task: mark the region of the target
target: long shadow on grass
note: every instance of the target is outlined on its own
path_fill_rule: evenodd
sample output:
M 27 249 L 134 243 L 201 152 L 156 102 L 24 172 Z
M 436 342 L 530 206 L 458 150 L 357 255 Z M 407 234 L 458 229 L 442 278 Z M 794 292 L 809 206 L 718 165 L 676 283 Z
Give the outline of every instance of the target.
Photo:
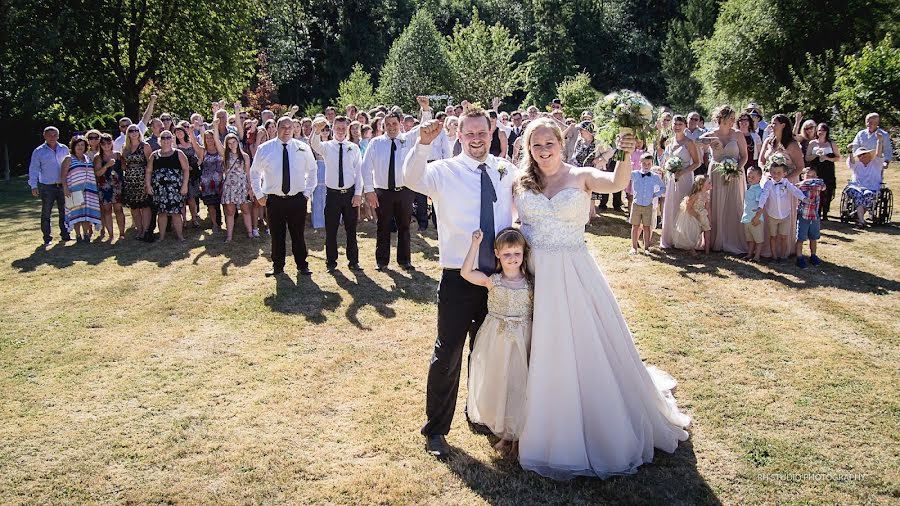
M 494 505 L 545 504 L 647 504 L 722 505 L 714 492 L 697 470 L 692 440 L 680 442 L 678 449 L 672 455 L 656 450 L 654 462 L 640 467 L 637 473 L 633 475 L 615 477 L 604 480 L 580 477 L 566 482 L 558 482 L 521 469 L 516 463 L 498 459 L 491 466 L 476 459 L 460 448 L 453 447 L 451 459 L 445 464 L 474 492 L 487 502 Z
M 860 293 L 870 293 L 881 295 L 900 291 L 900 282 L 846 266 L 825 261 L 822 265 L 801 269 L 792 262 L 780 264 L 769 262 L 758 263 L 745 261 L 741 258 L 721 253 L 689 257 L 686 252 L 672 250 L 659 254 L 653 254 L 654 258 L 662 262 L 671 264 L 679 269 L 678 275 L 693 281 L 696 273 L 723 279 L 729 277 L 724 272 L 729 272 L 736 276 L 751 279 L 762 279 L 779 283 L 789 288 L 802 289 L 812 289 L 825 287 Z
M 149 244 L 127 239 L 113 244 L 106 242 L 78 243 L 72 242 L 66 243 L 56 242 L 47 248 L 39 246 L 27 257 L 14 260 L 10 265 L 21 272 L 32 272 L 42 265 L 64 268 L 72 265 L 77 262 L 83 262 L 89 265 L 97 265 L 112 257 L 119 266 L 129 266 L 141 261 L 156 263 L 160 267 L 165 267 L 177 261 L 188 258 L 191 241 L 181 242 L 176 241 L 174 233 L 164 241 Z
M 266 297 L 264 303 L 274 311 L 285 314 L 298 315 L 303 315 L 309 322 L 317 324 L 325 323 L 327 319 L 325 313 L 333 311 L 340 306 L 342 299 L 341 295 L 336 292 L 325 291 L 309 276 L 298 275 L 298 280 L 292 279 L 286 273 L 275 277 L 276 290 L 275 294 Z

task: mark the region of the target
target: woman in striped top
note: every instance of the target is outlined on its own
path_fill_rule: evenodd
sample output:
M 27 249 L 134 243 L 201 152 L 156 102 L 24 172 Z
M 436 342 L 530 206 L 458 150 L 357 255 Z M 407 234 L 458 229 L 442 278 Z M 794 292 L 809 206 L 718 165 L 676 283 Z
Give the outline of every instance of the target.
M 92 161 L 87 155 L 88 143 L 84 137 L 74 137 L 70 142 L 70 153 L 63 161 L 61 165 L 61 179 L 66 200 L 66 225 L 69 232 L 75 230 L 77 242 L 90 241 L 94 226 L 101 227 L 101 217 L 99 197 Z

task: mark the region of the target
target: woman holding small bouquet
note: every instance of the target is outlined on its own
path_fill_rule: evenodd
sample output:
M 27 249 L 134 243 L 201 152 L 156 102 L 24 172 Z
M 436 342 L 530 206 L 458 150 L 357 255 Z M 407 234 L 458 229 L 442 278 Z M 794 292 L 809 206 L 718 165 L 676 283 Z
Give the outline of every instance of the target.
M 712 186 L 710 197 L 710 210 L 709 217 L 711 229 L 709 237 L 711 249 L 715 251 L 723 251 L 734 254 L 745 254 L 747 249 L 744 231 L 741 223 L 746 187 L 744 168 L 748 158 L 745 137 L 734 129 L 736 114 L 730 106 L 724 105 L 715 110 L 714 115 L 718 128 L 700 135 L 699 142 L 708 146 L 711 154 L 710 175 Z
M 687 121 L 683 115 L 675 115 L 671 121 L 673 133 L 666 143 L 661 158 L 662 166 L 666 173 L 666 198 L 663 203 L 662 231 L 659 245 L 663 248 L 674 248 L 674 238 L 675 226 L 680 212 L 680 205 L 684 198 L 690 194 L 693 183 L 693 171 L 701 165 L 702 158 L 695 142 L 685 135 Z

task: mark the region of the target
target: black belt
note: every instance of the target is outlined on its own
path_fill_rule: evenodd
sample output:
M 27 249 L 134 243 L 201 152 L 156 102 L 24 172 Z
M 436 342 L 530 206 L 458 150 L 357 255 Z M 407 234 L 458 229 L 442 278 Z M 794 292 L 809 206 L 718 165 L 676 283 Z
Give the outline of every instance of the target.
M 447 272 L 447 271 L 451 272 L 455 272 L 457 273 L 461 272 L 461 269 L 459 268 L 444 268 L 443 271 Z
M 338 189 L 327 187 L 327 192 L 342 194 L 351 193 L 349 192 L 354 192 L 355 188 L 355 185 L 345 189 Z
M 305 197 L 305 195 L 301 192 L 296 194 L 284 196 L 285 195 L 269 194 L 265 196 L 268 198 L 288 199 L 295 198 L 301 196 Z
M 39 185 L 48 186 L 58 187 L 62 187 L 62 183 L 39 183 Z
M 398 186 L 394 188 L 396 189 L 391 190 L 386 188 L 377 188 L 384 191 L 395 191 L 397 192 L 402 190 L 406 188 L 403 186 Z
M 434 160 L 427 160 L 427 163 L 431 163 L 437 160 L 432 159 Z

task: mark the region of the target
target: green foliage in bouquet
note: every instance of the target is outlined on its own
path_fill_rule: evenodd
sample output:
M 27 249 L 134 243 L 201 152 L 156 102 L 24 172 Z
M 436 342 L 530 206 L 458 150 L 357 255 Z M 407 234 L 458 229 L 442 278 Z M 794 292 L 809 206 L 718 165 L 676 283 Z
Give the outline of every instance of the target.
M 594 108 L 594 123 L 597 137 L 603 142 L 610 146 L 616 146 L 616 137 L 622 134 L 632 134 L 639 138 L 646 140 L 652 135 L 652 126 L 654 122 L 654 109 L 651 103 L 641 94 L 630 90 L 622 90 L 609 94 L 599 99 Z M 624 159 L 624 152 L 616 151 L 616 159 L 620 161 Z

